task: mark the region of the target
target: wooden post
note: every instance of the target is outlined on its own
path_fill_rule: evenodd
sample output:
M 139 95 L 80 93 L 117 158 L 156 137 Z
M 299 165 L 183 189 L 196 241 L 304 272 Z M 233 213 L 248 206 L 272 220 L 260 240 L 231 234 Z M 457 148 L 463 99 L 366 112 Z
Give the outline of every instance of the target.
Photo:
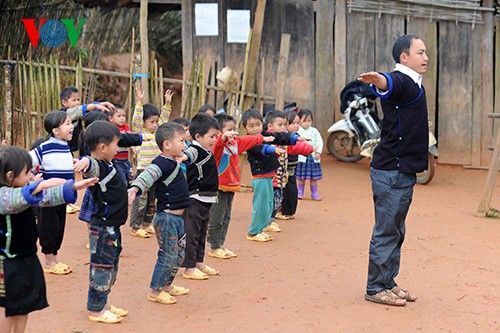
M 264 102 L 263 97 L 265 90 L 264 91 L 265 79 L 265 57 L 261 57 L 261 68 L 259 81 L 258 92 L 259 109 L 262 114 L 263 114 Z
M 193 19 L 192 0 L 182 0 L 182 45 L 183 67 L 183 81 L 189 80 L 190 74 L 192 70 L 193 62 Z M 185 99 L 184 95 L 189 88 L 183 82 L 182 98 Z M 182 103 L 181 115 L 184 115 L 185 109 L 185 103 Z
M 277 76 L 276 91 L 276 97 L 275 110 L 284 110 L 285 90 L 287 68 L 290 48 L 290 44 L 291 34 L 282 34 L 281 41 L 279 57 L 278 70 Z
M 140 37 L 141 59 L 141 74 L 148 74 L 149 70 L 149 48 L 147 27 L 148 11 L 148 0 L 141 0 L 140 5 Z M 141 85 L 144 95 L 143 103 L 149 103 L 149 94 L 148 77 L 141 77 Z
M 334 46 L 334 73 L 335 77 L 334 82 L 334 94 L 333 99 L 338 103 L 334 103 L 335 112 L 334 115 L 334 119 L 342 117 L 340 109 L 340 93 L 346 83 L 346 54 L 347 46 L 346 9 L 346 0 L 335 0 Z
M 252 34 L 250 47 L 250 51 L 248 59 L 248 63 L 246 71 L 246 82 L 242 85 L 245 87 L 246 91 L 254 93 L 255 91 L 255 84 L 256 72 L 261 41 L 263 26 L 265 9 L 267 0 L 258 0 L 255 14 L 254 23 L 252 30 Z M 254 103 L 254 97 L 246 95 L 243 102 L 242 106 L 242 110 L 246 110 L 250 108 Z
M 500 132 L 496 138 L 496 142 L 493 153 L 493 156 L 490 164 L 486 182 L 482 198 L 478 209 L 476 215 L 484 217 L 490 208 L 490 204 L 493 191 L 495 184 L 498 171 L 500 164 Z
M 327 133 L 328 128 L 334 121 L 335 100 L 334 81 L 334 73 L 333 28 L 335 4 L 333 1 L 325 0 L 317 0 L 316 21 L 316 66 L 315 85 L 316 89 L 315 108 L 315 125 L 320 133 Z M 327 135 L 323 135 L 323 139 L 327 140 Z
M 1 139 L 7 139 L 7 144 L 11 145 L 13 144 L 12 139 L 12 121 L 13 117 L 12 112 L 12 98 L 11 75 L 11 71 L 12 67 L 9 63 L 4 66 L 4 103 L 5 125 L 5 129 L 4 138 L 0 138 Z
M 252 36 L 252 29 L 250 29 L 250 30 L 246 47 L 245 54 L 243 74 L 243 77 L 241 85 L 241 92 L 239 100 L 239 102 L 240 116 L 243 111 L 244 113 L 243 105 L 245 97 L 246 86 L 246 82 L 248 75 L 248 63 L 249 59 L 250 47 Z M 236 128 L 240 127 L 239 126 L 239 120 L 238 118 L 237 124 Z

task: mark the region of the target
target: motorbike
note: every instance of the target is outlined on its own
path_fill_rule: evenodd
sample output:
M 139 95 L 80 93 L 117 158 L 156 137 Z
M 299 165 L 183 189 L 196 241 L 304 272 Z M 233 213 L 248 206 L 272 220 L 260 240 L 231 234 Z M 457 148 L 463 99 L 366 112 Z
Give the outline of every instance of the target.
M 366 157 L 370 159 L 376 146 L 380 141 L 381 128 L 380 126 L 381 122 L 376 110 L 375 101 L 376 97 L 371 90 L 370 86 L 360 81 L 352 81 L 341 91 L 341 108 L 344 117 L 332 125 L 328 130 L 329 136 L 327 142 L 327 149 L 337 160 L 345 162 L 356 162 Z M 431 181 L 435 173 L 436 161 L 438 157 L 437 140 L 433 134 L 429 129 L 429 156 L 428 169 L 421 173 L 417 173 L 417 183 L 422 184 L 426 184 Z

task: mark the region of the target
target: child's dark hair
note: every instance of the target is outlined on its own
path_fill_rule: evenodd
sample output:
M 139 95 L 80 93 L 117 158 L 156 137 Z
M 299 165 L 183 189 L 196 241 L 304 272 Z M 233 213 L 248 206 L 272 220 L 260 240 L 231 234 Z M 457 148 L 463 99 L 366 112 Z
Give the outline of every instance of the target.
M 180 117 L 175 119 L 174 119 L 169 122 L 172 122 L 177 123 L 183 126 L 189 126 L 190 122 L 189 120 L 185 118 Z
M 196 134 L 203 136 L 212 128 L 220 130 L 219 122 L 213 117 L 205 113 L 198 113 L 190 120 L 189 130 L 192 138 L 195 139 Z
M 7 179 L 7 173 L 11 170 L 13 173 L 15 179 L 24 169 L 29 170 L 32 168 L 32 159 L 28 152 L 21 148 L 13 146 L 6 146 L 4 147 L 0 147 L 0 185 L 5 185 L 10 186 L 10 185 Z
M 279 110 L 275 110 L 267 113 L 265 117 L 265 125 L 266 127 L 270 124 L 277 118 L 287 119 L 286 118 L 286 116 L 284 112 Z
M 46 141 L 45 138 L 40 138 L 36 140 L 31 144 L 30 149 L 30 150 L 34 149 L 39 146 L 44 142 Z
M 299 118 L 302 119 L 303 117 L 307 118 L 307 116 L 310 116 L 312 121 L 314 119 L 313 114 L 313 113 L 310 109 L 304 108 L 305 109 L 301 109 L 298 114 Z
M 257 119 L 263 122 L 263 118 L 261 114 L 258 110 L 253 109 L 249 109 L 243 113 L 241 120 L 241 124 L 245 127 L 249 119 Z
M 160 114 L 159 112 L 153 104 L 149 103 L 143 105 L 143 121 L 144 121 L 153 116 L 160 116 Z
M 118 110 L 124 110 L 124 109 L 123 105 L 119 104 L 113 104 L 115 108 L 114 110 L 112 109 L 110 109 L 107 113 L 106 111 L 107 116 L 113 116 L 116 112 Z
M 221 114 L 216 114 L 214 117 L 218 122 L 220 126 L 221 130 L 225 125 L 226 123 L 231 121 L 232 122 L 236 123 L 235 119 L 231 116 L 227 114 L 223 113 L 219 113 Z
M 85 128 L 86 128 L 96 121 L 109 121 L 108 114 L 95 110 L 96 111 L 91 111 L 87 113 L 84 117 L 84 124 Z M 78 150 L 80 154 L 80 156 L 87 155 L 88 155 L 88 149 L 85 144 L 84 133 L 85 135 L 85 130 L 82 130 L 79 135 L 78 142 Z
M 392 52 L 393 58 L 394 59 L 396 63 L 400 63 L 400 55 L 403 53 L 409 54 L 409 50 L 414 39 L 420 39 L 420 38 L 414 35 L 406 34 L 407 35 L 403 35 L 397 39 L 393 46 Z
M 163 145 L 163 144 L 166 140 L 170 140 L 174 137 L 175 133 L 178 133 L 183 135 L 185 132 L 184 128 L 179 124 L 175 122 L 168 122 L 159 126 L 157 130 L 156 129 L 155 138 L 156 142 L 160 150 L 162 149 Z
M 69 99 L 73 93 L 79 93 L 78 89 L 76 87 L 72 86 L 69 86 L 62 89 L 60 95 L 60 99 L 61 101 Z
M 205 104 L 203 105 L 199 108 L 198 113 L 205 113 L 210 110 L 214 111 L 215 114 L 216 112 L 216 111 L 214 107 L 212 105 L 208 104 Z
M 296 117 L 299 117 L 300 120 L 300 118 L 297 113 L 297 112 L 289 110 L 284 112 L 285 114 L 286 123 L 289 125 L 292 124 Z
M 98 144 L 104 143 L 105 144 L 109 144 L 116 138 L 120 138 L 120 133 L 117 126 L 113 124 L 108 121 L 99 120 L 92 123 L 90 126 L 86 127 L 85 133 L 84 135 L 85 143 L 89 148 L 91 152 L 95 150 Z
M 57 128 L 61 126 L 66 120 L 68 116 L 68 115 L 65 111 L 55 110 L 57 111 L 52 111 L 47 114 L 44 119 L 44 127 L 48 134 L 48 136 L 52 136 L 53 135 L 52 130 Z

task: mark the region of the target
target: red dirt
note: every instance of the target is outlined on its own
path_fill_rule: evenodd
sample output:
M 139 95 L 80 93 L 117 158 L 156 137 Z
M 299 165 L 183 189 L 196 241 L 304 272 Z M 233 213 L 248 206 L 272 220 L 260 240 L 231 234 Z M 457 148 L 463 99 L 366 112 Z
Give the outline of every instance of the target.
M 88 256 L 85 224 L 77 220 L 75 215 L 68 215 L 66 237 L 59 257 L 74 268 L 74 273 L 67 276 L 46 275 L 50 308 L 30 315 L 27 332 L 156 332 L 176 330 L 210 332 L 377 332 L 395 330 L 402 332 L 499 332 L 500 325 L 500 220 L 474 217 L 483 189 L 487 173 L 483 170 L 467 170 L 457 166 L 438 166 L 435 178 L 428 186 L 417 185 L 407 221 L 407 238 L 403 247 L 402 266 L 397 282 L 420 296 L 418 301 L 399 308 L 370 303 L 363 299 L 367 270 L 368 249 L 373 223 L 373 209 L 367 160 L 352 164 L 336 162 L 329 155 L 323 158 L 324 180 L 320 182 L 321 202 L 302 200 L 295 220 L 281 222 L 284 230 L 271 242 L 262 244 L 246 241 L 244 236 L 250 220 L 252 193 L 237 193 L 226 246 L 240 254 L 237 258 L 224 261 L 206 257 L 208 264 L 220 270 L 221 274 L 206 281 L 185 280 L 179 275 L 174 283 L 191 289 L 190 295 L 178 297 L 177 305 L 161 305 L 146 301 L 146 297 L 158 246 L 155 239 L 140 239 L 129 236 L 129 227 L 122 227 L 124 248 L 117 281 L 110 295 L 111 304 L 129 309 L 130 313 L 122 323 L 113 326 L 89 322 L 85 308 L 88 283 Z M 492 202 L 498 206 L 500 193 L 498 185 Z M 244 176 L 248 184 L 248 168 Z

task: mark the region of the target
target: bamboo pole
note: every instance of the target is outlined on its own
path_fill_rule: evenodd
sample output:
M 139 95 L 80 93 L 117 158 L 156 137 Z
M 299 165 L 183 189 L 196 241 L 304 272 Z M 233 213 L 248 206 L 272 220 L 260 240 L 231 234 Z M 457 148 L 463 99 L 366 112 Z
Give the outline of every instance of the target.
M 261 57 L 261 70 L 260 74 L 258 91 L 259 91 L 258 95 L 259 107 L 261 114 L 263 114 L 264 106 L 263 98 L 265 81 L 265 57 Z
M 58 57 L 55 61 L 55 65 L 56 83 L 56 91 L 55 89 L 56 95 L 56 99 L 57 103 L 55 109 L 59 109 L 63 106 L 62 105 L 60 105 L 60 101 L 61 86 L 60 71 L 59 64 L 59 60 Z
M 162 106 L 160 97 L 161 93 L 159 93 L 159 72 L 157 59 L 154 59 L 154 85 L 155 103 L 159 109 Z
M 23 114 L 23 127 L 26 129 L 25 134 L 25 144 L 26 142 L 25 148 L 29 148 L 27 145 L 28 141 L 31 141 L 31 129 L 29 119 L 30 113 L 26 111 L 23 105 L 24 100 L 23 96 L 22 81 L 23 83 L 22 76 L 22 66 L 18 65 L 17 67 L 19 98 L 19 102 L 20 108 Z
M 33 67 L 30 62 L 29 69 L 29 79 L 30 77 L 29 83 L 28 81 L 30 88 L 30 95 L 31 106 L 29 110 L 29 111 L 34 112 L 40 112 L 40 110 L 36 110 L 37 100 L 36 96 L 39 95 L 35 93 L 35 83 L 36 85 L 34 78 Z
M 243 107 L 244 103 L 246 86 L 248 74 L 248 66 L 252 36 L 252 29 L 250 29 L 247 42 L 245 54 L 244 63 L 243 76 L 241 86 L 241 93 L 239 101 L 239 105 L 240 115 L 242 111 L 243 113 Z M 236 124 L 236 128 L 240 127 L 239 126 L 239 122 L 241 117 L 238 117 Z M 255 82 L 255 77 L 254 80 Z
M 49 112 L 51 110 L 50 103 L 50 98 L 49 79 L 49 71 L 46 61 L 44 64 L 45 83 L 45 94 L 46 108 L 45 112 Z
M 5 123 L 5 139 L 7 140 L 7 144 L 11 145 L 13 144 L 12 129 L 12 122 L 13 118 L 12 109 L 12 95 L 11 76 L 11 72 L 12 66 L 8 64 L 4 66 L 4 103 Z M 0 138 L 0 139 L 4 139 L 4 138 Z
M 164 91 L 165 91 L 163 83 L 163 69 L 161 66 L 159 69 L 159 87 L 160 95 L 159 93 L 160 101 L 159 107 L 162 107 L 164 104 Z
M 51 110 L 56 110 L 58 103 L 56 96 L 56 90 L 55 85 L 56 87 L 55 76 L 55 72 L 54 59 L 51 55 L 50 60 L 50 80 L 51 94 L 52 106 Z
M 148 33 L 147 29 L 148 11 L 148 0 L 140 0 L 140 36 L 141 58 L 141 74 L 148 74 L 149 62 L 149 52 Z M 149 103 L 148 78 L 143 76 L 141 79 L 141 84 L 144 95 L 144 103 Z

